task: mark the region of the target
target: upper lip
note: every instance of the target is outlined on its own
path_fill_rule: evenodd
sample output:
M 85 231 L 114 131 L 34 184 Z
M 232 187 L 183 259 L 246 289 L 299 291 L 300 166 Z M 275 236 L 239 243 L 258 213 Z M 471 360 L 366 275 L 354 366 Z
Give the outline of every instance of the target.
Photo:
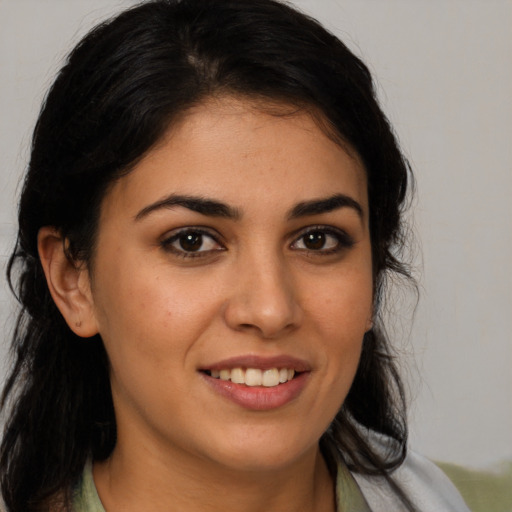
M 293 369 L 297 372 L 311 371 L 311 365 L 306 361 L 302 359 L 288 355 L 265 356 L 253 355 L 242 355 L 233 357 L 204 366 L 199 369 L 204 370 L 217 370 L 239 368 L 255 368 L 263 370 L 275 368 L 282 368 Z

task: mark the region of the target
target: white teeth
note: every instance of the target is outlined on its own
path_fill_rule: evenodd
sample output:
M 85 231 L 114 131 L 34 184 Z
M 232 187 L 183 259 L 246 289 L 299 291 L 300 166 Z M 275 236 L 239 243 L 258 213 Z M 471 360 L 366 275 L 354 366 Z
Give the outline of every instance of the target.
M 245 373 L 242 368 L 234 368 L 231 372 L 231 381 L 234 383 L 240 384 L 244 384 L 245 382 Z
M 210 374 L 214 378 L 220 379 L 224 381 L 230 381 L 237 384 L 244 384 L 251 387 L 257 386 L 272 387 L 285 383 L 294 378 L 295 370 L 287 368 L 274 368 L 263 370 L 255 368 L 249 368 L 245 370 L 239 367 L 231 369 L 211 370 Z
M 257 369 L 250 368 L 246 370 L 245 375 L 245 384 L 248 386 L 260 386 L 262 383 L 262 371 L 259 369 Z
M 270 369 L 266 370 L 263 372 L 262 381 L 263 386 L 267 387 L 271 387 L 276 386 L 279 384 L 279 369 L 278 371 L 275 367 L 274 369 Z

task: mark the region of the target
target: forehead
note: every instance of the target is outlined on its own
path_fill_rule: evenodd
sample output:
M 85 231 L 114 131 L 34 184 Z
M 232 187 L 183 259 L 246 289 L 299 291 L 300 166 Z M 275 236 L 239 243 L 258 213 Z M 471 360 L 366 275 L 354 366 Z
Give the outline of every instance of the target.
M 165 135 L 138 163 L 131 172 L 118 180 L 109 192 L 105 206 L 115 203 L 117 207 L 135 210 L 170 193 L 212 197 L 244 210 L 250 207 L 286 207 L 308 199 L 342 193 L 351 195 L 367 210 L 366 174 L 356 152 L 333 141 L 317 117 L 307 111 L 280 104 L 264 104 L 229 97 L 210 100 L 191 109 L 169 128 Z

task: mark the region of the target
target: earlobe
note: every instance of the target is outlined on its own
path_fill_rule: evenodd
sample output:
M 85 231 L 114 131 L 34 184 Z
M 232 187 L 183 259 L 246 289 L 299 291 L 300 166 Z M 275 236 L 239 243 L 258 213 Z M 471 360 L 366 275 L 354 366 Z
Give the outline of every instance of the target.
M 66 249 L 66 242 L 55 228 L 48 226 L 40 228 L 38 235 L 38 250 L 41 263 L 45 274 L 48 287 L 54 301 L 69 327 L 76 335 L 83 337 L 89 337 L 98 333 L 96 319 L 94 313 L 89 274 L 85 266 L 69 258 Z

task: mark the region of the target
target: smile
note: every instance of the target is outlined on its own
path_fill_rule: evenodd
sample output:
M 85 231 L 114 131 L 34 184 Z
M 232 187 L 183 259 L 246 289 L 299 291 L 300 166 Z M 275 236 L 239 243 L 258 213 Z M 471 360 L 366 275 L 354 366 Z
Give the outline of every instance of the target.
M 243 384 L 250 387 L 260 386 L 267 387 L 274 387 L 292 380 L 295 375 L 295 370 L 290 368 L 272 368 L 268 369 L 250 368 L 245 369 L 239 367 L 230 369 L 213 370 L 206 372 L 211 377 L 225 381 L 230 381 L 236 384 Z
M 245 409 L 259 411 L 277 409 L 295 401 L 307 386 L 313 369 L 311 364 L 306 360 L 285 354 L 270 356 L 261 356 L 253 354 L 245 354 L 208 364 L 198 369 L 208 387 L 216 394 Z

